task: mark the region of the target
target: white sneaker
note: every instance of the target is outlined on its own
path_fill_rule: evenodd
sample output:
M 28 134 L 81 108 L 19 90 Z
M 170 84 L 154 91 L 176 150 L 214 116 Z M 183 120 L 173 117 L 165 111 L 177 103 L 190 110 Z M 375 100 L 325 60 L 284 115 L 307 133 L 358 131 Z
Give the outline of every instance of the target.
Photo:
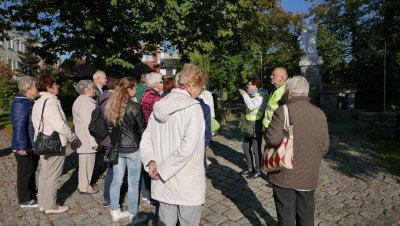
M 111 210 L 110 213 L 112 217 L 114 223 L 115 222 L 116 222 L 122 219 L 130 217 L 129 216 L 129 212 L 127 211 L 122 211 L 120 208 L 116 210 Z
M 57 214 L 65 212 L 69 210 L 69 207 L 67 206 L 58 206 L 57 209 L 48 210 L 44 210 L 45 214 Z

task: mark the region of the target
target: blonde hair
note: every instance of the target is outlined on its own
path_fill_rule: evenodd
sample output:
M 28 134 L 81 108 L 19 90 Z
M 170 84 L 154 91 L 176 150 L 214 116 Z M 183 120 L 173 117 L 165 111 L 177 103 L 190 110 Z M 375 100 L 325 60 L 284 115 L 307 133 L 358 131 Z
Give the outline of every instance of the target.
M 132 77 L 125 77 L 121 79 L 119 83 L 114 90 L 114 91 L 107 103 L 105 109 L 105 118 L 115 126 L 124 118 L 125 110 L 127 105 L 129 101 L 132 101 L 132 99 L 130 95 L 129 96 L 128 88 L 133 88 L 137 86 L 137 80 Z
M 206 71 L 201 67 L 197 65 L 189 64 L 185 64 L 182 69 L 179 73 L 179 77 L 178 84 L 186 87 L 191 86 L 203 87 L 206 83 L 208 80 L 208 76 Z

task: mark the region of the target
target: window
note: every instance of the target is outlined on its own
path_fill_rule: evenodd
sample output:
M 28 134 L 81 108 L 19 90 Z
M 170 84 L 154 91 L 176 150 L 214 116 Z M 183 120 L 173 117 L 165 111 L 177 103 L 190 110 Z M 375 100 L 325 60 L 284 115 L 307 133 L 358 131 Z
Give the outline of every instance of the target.
M 0 61 L 4 61 L 4 60 L 3 56 L 0 56 Z
M 13 39 L 10 39 L 8 42 L 8 48 L 13 50 L 14 48 L 14 43 Z
M 4 46 L 3 45 L 3 41 L 1 39 L 0 41 L 0 47 Z
M 20 61 L 16 61 L 14 62 L 15 66 L 15 69 L 19 69 L 20 67 L 21 62 Z
M 8 59 L 8 63 L 10 66 L 12 71 L 13 69 L 14 71 L 14 65 L 13 61 L 14 63 L 13 59 Z
M 17 46 L 17 50 L 21 52 L 22 50 L 22 44 L 20 40 L 17 40 L 16 42 Z

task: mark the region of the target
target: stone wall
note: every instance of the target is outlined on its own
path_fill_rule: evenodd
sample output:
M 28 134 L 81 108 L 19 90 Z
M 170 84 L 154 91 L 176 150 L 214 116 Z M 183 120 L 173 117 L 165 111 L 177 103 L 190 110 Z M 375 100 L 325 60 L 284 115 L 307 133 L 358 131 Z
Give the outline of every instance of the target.
M 368 134 L 373 135 L 384 136 L 393 138 L 400 137 L 400 113 L 390 112 L 359 112 L 357 115 L 357 124 L 360 129 Z

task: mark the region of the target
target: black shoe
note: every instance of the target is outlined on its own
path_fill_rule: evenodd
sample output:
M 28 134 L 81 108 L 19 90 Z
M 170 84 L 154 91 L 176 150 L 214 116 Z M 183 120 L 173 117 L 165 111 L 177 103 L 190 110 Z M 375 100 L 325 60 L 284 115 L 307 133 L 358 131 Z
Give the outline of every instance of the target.
M 138 214 L 134 215 L 129 214 L 130 225 L 134 225 L 144 222 L 148 220 L 148 216 L 144 214 L 142 214 L 136 213 Z
M 248 176 L 253 173 L 249 170 L 244 170 L 240 172 L 240 175 L 244 176 Z
M 253 179 L 261 177 L 261 173 L 259 172 L 254 172 L 256 173 L 251 173 L 250 175 L 245 178 L 249 179 Z

